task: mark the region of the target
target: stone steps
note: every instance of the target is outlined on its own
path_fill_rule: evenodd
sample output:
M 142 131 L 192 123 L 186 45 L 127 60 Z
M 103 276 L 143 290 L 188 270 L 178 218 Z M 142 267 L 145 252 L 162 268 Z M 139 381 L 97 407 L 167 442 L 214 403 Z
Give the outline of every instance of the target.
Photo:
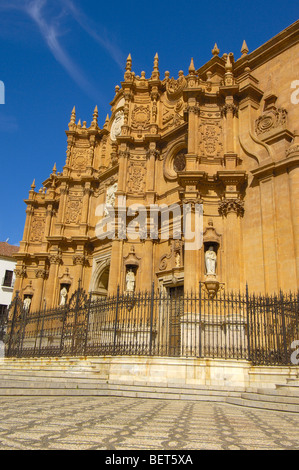
M 296 404 L 285 403 L 283 399 L 278 403 L 277 402 L 263 401 L 262 395 L 259 400 L 254 400 L 251 398 L 246 399 L 241 397 L 241 398 L 228 397 L 225 402 L 229 404 L 235 405 L 266 410 L 279 411 L 292 412 L 299 413 L 299 402 L 296 406 Z
M 0 396 L 98 396 L 105 396 L 162 399 L 169 399 L 228 403 L 234 405 L 251 407 L 268 410 L 299 412 L 299 381 L 297 376 L 277 385 L 265 388 L 257 387 L 228 387 L 224 386 L 177 383 L 175 381 L 166 383 L 145 381 L 127 377 L 122 380 L 110 379 L 103 369 L 98 365 L 96 361 L 64 358 L 54 359 L 43 358 L 38 360 L 24 359 L 11 359 L 0 362 Z

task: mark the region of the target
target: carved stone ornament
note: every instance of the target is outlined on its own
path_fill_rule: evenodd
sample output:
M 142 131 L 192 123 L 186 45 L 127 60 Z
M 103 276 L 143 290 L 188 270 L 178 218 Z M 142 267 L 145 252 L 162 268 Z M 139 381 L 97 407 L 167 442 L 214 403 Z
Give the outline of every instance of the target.
M 255 131 L 257 135 L 263 134 L 270 131 L 275 128 L 285 126 L 287 117 L 287 111 L 283 108 L 276 108 L 268 111 L 258 118 L 255 122 Z
M 145 178 L 146 172 L 145 163 L 141 161 L 140 162 L 136 161 L 138 162 L 131 162 L 128 173 L 129 173 L 128 182 L 128 188 L 130 192 L 135 193 L 140 193 L 144 191 L 145 189 Z
M 238 117 L 238 108 L 235 104 L 231 103 L 228 103 L 224 105 L 221 110 L 221 116 L 227 116 L 228 113 L 230 113 L 234 116 Z
M 16 278 L 25 278 L 26 276 L 26 267 L 24 266 L 20 266 L 22 267 L 17 267 L 14 272 L 15 272 L 15 274 Z
M 172 240 L 170 249 L 169 253 L 165 254 L 160 258 L 159 265 L 159 271 L 164 271 L 168 269 L 181 268 L 183 265 L 183 242 L 180 240 Z
M 27 296 L 31 296 L 31 298 L 34 294 L 34 288 L 32 286 L 32 281 L 29 281 L 29 284 L 23 289 L 23 293 L 22 291 L 24 297 Z
M 68 224 L 79 224 L 81 218 L 82 206 L 82 194 L 78 194 L 74 193 L 69 195 L 69 198 L 67 202 L 66 211 L 65 223 Z
M 59 277 L 60 283 L 60 285 L 71 285 L 73 280 L 69 273 L 69 269 L 67 267 L 65 273 L 61 276 Z
M 73 169 L 79 172 L 81 172 L 85 170 L 88 165 L 89 158 L 90 154 L 90 149 L 88 148 L 75 148 L 73 152 Z
M 204 282 L 205 287 L 207 291 L 209 298 L 212 299 L 214 298 L 218 291 L 220 283 L 219 282 L 214 275 L 209 275 L 211 276 L 206 276 L 206 278 Z
M 48 270 L 47 270 L 43 268 L 40 268 L 35 271 L 36 278 L 43 279 L 47 279 L 48 275 Z
M 132 113 L 132 123 L 131 125 L 132 129 L 145 129 L 149 126 L 150 122 L 150 113 L 149 106 L 139 105 L 135 105 L 135 106 Z
M 107 188 L 106 197 L 106 201 L 104 214 L 109 216 L 109 212 L 108 207 L 110 207 L 114 208 L 115 206 L 116 193 L 118 185 L 119 184 L 115 183 L 114 184 L 110 186 Z
M 173 78 L 169 79 L 166 84 L 166 89 L 168 94 L 172 99 L 178 96 L 183 90 L 186 87 L 187 83 L 186 79 L 181 72 L 178 79 L 176 80 Z
M 242 217 L 244 214 L 244 201 L 238 198 L 233 199 L 229 199 L 225 198 L 219 204 L 219 211 L 220 215 L 225 216 L 230 212 L 235 212 L 237 215 Z
M 215 243 L 219 246 L 220 246 L 221 240 L 221 235 L 218 233 L 213 225 L 213 221 L 211 218 L 208 222 L 208 226 L 205 229 L 203 233 L 203 242 L 208 244 L 209 243 L 215 244 Z
M 124 112 L 121 110 L 116 112 L 114 120 L 111 127 L 110 136 L 112 141 L 116 141 L 117 137 L 121 135 L 121 129 L 124 124 Z
M 30 241 L 33 242 L 40 242 L 43 240 L 45 225 L 45 216 L 43 215 L 35 215 L 32 222 L 31 227 L 31 234 Z
M 188 113 L 192 113 L 198 115 L 200 115 L 200 108 L 198 104 L 194 104 L 196 105 L 188 105 L 186 109 L 186 110 Z
M 58 265 L 61 264 L 62 260 L 62 256 L 61 253 L 54 253 L 49 255 L 49 263 L 52 264 Z
M 87 260 L 85 256 L 81 254 L 78 254 L 73 256 L 73 261 L 74 265 L 80 265 L 84 266 L 87 262 Z
M 124 256 L 124 263 L 126 266 L 131 265 L 139 267 L 141 258 L 136 255 L 134 245 L 130 245 L 130 250 L 127 256 Z
M 222 128 L 219 121 L 210 119 L 212 120 L 204 120 L 202 121 L 199 129 L 201 134 L 201 139 L 200 150 L 201 154 L 212 157 L 219 156 L 223 153 L 222 132 Z

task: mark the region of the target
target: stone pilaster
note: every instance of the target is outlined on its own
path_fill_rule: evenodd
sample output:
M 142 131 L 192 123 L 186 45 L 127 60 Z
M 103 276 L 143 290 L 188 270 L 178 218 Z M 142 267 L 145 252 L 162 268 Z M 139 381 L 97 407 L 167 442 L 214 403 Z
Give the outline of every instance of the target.
M 240 237 L 240 217 L 243 217 L 244 211 L 244 204 L 242 200 L 238 198 L 230 199 L 224 198 L 219 205 L 219 212 L 222 217 L 226 219 L 225 226 L 225 235 L 226 239 L 225 243 L 226 253 L 225 259 L 226 271 L 226 287 L 230 290 L 234 290 L 236 291 L 240 289 L 240 271 L 242 263 L 241 262 Z

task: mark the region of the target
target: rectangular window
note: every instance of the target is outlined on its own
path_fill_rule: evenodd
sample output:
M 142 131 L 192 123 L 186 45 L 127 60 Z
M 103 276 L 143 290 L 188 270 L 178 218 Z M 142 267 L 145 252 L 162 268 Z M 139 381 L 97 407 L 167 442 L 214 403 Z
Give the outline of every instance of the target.
M 3 286 L 7 287 L 11 287 L 12 285 L 13 275 L 13 271 L 7 270 L 6 270 L 3 282 Z
M 0 318 L 6 314 L 7 306 L 5 305 L 0 305 Z

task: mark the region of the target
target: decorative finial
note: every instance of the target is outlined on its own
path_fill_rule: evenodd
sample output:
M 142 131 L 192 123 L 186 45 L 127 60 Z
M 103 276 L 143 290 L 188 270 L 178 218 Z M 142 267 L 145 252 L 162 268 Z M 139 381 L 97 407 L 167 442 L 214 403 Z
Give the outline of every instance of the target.
M 31 186 L 31 190 L 33 190 L 34 191 L 36 187 L 35 183 L 35 179 L 34 178 L 32 185 Z
M 231 60 L 230 54 L 228 54 L 226 58 L 225 70 L 224 81 L 225 86 L 231 86 L 234 84 L 234 80 L 233 71 L 232 73 L 233 66 Z
M 130 80 L 132 75 L 131 71 L 132 67 L 132 61 L 131 54 L 129 54 L 127 58 L 126 65 L 126 71 L 124 75 L 125 80 Z
M 226 72 L 231 72 L 232 70 L 232 64 L 230 58 L 229 54 L 228 56 L 227 54 L 225 68 Z
M 54 174 L 56 174 L 57 170 L 56 164 L 55 162 L 52 172 Z
M 82 127 L 81 123 L 81 119 L 79 119 L 77 126 L 79 128 L 81 128 Z
M 154 59 L 154 63 L 153 70 L 151 78 L 155 80 L 159 80 L 160 75 L 159 72 L 159 60 L 158 53 L 156 53 Z
M 92 124 L 91 122 L 91 127 L 93 128 L 97 128 L 98 126 L 98 107 L 96 106 L 94 110 Z
M 109 123 L 109 114 L 107 114 L 106 119 L 104 124 L 104 128 L 107 128 Z
M 75 126 L 76 124 L 76 114 L 75 105 L 72 111 L 70 120 L 69 127 Z
M 191 60 L 189 68 L 189 73 L 190 75 L 194 75 L 195 71 L 194 61 L 192 57 Z
M 212 52 L 213 56 L 218 56 L 220 52 L 219 47 L 218 49 L 217 43 L 215 43 L 214 48 L 213 47 Z
M 246 56 L 248 54 L 249 50 L 245 40 L 244 39 L 241 50 L 242 56 Z

